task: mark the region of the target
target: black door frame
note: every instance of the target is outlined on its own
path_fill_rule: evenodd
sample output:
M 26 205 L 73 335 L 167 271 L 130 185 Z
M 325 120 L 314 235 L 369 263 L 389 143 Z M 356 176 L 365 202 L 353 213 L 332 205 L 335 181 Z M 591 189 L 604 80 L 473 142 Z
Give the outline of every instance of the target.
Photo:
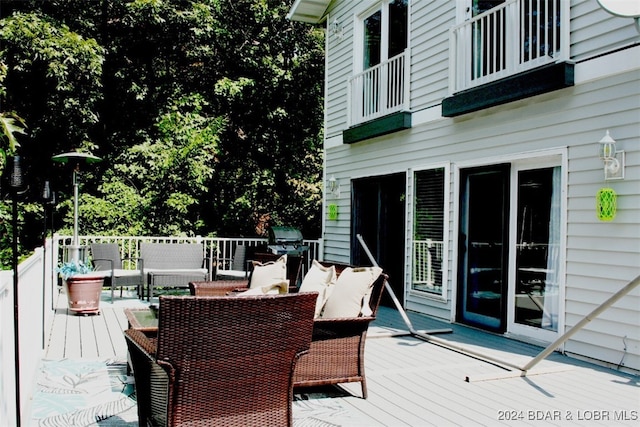
M 389 282 L 398 299 L 403 303 L 404 289 L 405 256 L 406 240 L 405 232 L 406 226 L 406 172 L 356 179 L 352 180 L 351 205 L 351 263 L 355 265 L 372 265 L 356 236 L 360 233 L 377 262 L 389 276 Z M 394 302 L 384 293 L 382 304 L 392 306 Z
M 459 215 L 457 277 L 456 321 L 496 332 L 504 332 L 507 328 L 509 233 L 510 164 L 498 164 L 488 166 L 460 169 Z M 473 212 L 469 213 L 469 189 L 467 185 L 471 176 L 489 176 L 493 174 L 498 179 L 482 193 L 473 195 Z M 481 238 L 476 243 L 477 236 L 469 236 L 469 229 L 484 237 L 493 237 L 486 234 L 497 229 L 500 233 L 500 242 Z M 479 249 L 469 250 L 469 245 L 479 245 Z M 492 300 L 497 294 L 501 298 Z M 480 200 L 484 194 L 487 200 Z M 483 208 L 484 212 L 476 211 Z

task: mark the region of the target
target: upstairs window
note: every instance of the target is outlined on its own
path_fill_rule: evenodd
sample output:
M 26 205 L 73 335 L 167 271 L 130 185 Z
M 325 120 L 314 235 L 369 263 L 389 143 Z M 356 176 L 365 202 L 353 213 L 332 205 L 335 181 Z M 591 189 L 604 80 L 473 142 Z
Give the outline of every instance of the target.
M 379 6 L 365 14 L 362 20 L 363 48 L 363 55 L 362 70 L 366 70 L 382 63 L 404 52 L 407 47 L 408 27 L 407 18 L 408 4 L 408 0 L 392 0 L 382 2 Z

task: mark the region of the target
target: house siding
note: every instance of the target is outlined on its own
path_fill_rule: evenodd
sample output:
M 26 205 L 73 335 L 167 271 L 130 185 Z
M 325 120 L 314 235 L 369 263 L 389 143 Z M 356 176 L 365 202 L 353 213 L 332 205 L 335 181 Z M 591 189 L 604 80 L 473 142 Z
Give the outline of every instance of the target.
M 413 128 L 352 144 L 342 144 L 339 137 L 348 125 L 347 81 L 353 71 L 353 17 L 363 9 L 359 2 L 337 1 L 330 12 L 330 22 L 336 16 L 344 25 L 343 38 L 329 36 L 328 44 L 326 141 L 325 150 L 326 176 L 335 176 L 340 185 L 340 197 L 327 197 L 326 203 L 336 203 L 339 211 L 338 220 L 324 220 L 325 260 L 349 261 L 351 250 L 351 179 L 417 170 L 436 164 L 450 164 L 447 299 L 443 300 L 410 291 L 410 251 L 407 243 L 405 278 L 390 278 L 404 281 L 406 292 L 401 296 L 406 308 L 451 321 L 455 319 L 456 278 L 457 206 L 458 189 L 457 172 L 459 168 L 523 160 L 551 154 L 560 158 L 566 182 L 563 214 L 566 221 L 561 259 L 564 271 L 561 327 L 566 331 L 640 273 L 640 59 L 631 60 L 632 65 L 617 67 L 618 63 L 640 56 L 640 38 L 631 19 L 614 17 L 604 11 L 593 1 L 571 1 L 570 61 L 576 62 L 575 86 L 532 97 L 453 118 L 443 118 L 437 112 L 443 98 L 449 95 L 448 83 L 449 29 L 455 22 L 455 2 L 412 2 L 410 8 L 411 89 L 410 106 L 414 117 Z M 573 336 L 563 347 L 568 354 L 600 361 L 606 364 L 640 371 L 640 290 L 636 289 Z M 625 179 L 604 182 L 602 161 L 596 155 L 597 143 L 607 129 L 626 154 Z M 613 222 L 601 222 L 596 218 L 595 193 L 606 185 L 617 192 L 617 214 Z M 412 204 L 407 202 L 407 218 L 412 216 Z M 405 235 L 412 236 L 409 220 Z M 413 194 L 410 181 L 407 196 Z

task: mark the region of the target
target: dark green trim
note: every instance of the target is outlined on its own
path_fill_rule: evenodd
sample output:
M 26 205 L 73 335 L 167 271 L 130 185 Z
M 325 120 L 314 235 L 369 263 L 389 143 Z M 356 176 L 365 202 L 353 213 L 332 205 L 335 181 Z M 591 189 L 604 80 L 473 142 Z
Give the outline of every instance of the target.
M 442 116 L 447 117 L 452 117 L 526 98 L 564 88 L 574 86 L 574 63 L 563 62 L 544 66 L 471 89 L 456 94 L 443 100 L 442 105 Z
M 402 130 L 411 128 L 411 113 L 407 112 L 397 112 L 362 124 L 351 127 L 343 132 L 343 143 L 350 144 L 383 135 Z

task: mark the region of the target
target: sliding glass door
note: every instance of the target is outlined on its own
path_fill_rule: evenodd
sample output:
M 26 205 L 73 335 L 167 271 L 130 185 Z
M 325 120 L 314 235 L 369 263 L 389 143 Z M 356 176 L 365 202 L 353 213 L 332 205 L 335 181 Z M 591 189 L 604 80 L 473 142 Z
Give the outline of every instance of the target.
M 545 166 L 539 162 L 533 168 L 531 162 L 515 163 L 463 169 L 460 174 L 460 213 L 459 220 L 457 321 L 499 332 L 505 332 L 551 342 L 557 335 L 559 328 L 562 274 L 561 269 L 561 168 L 552 162 Z

